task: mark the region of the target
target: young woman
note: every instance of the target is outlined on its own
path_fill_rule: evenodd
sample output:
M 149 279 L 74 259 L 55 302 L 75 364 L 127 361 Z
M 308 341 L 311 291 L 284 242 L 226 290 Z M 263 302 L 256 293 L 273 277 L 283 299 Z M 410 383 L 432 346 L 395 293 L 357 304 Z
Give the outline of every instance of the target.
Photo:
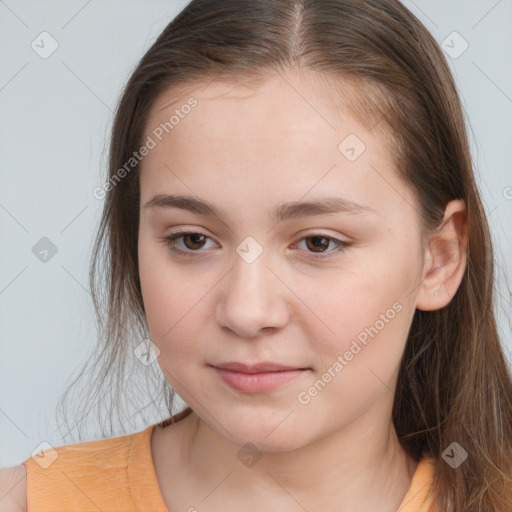
M 101 368 L 115 380 L 114 363 L 134 349 L 148 369 L 156 358 L 164 379 L 170 418 L 129 435 L 51 448 L 3 475 L 4 510 L 53 511 L 281 511 L 510 511 L 512 507 L 512 381 L 498 336 L 493 309 L 493 252 L 486 217 L 475 181 L 462 110 L 454 81 L 442 51 L 422 24 L 397 0 L 257 0 L 192 0 L 165 29 L 135 69 L 122 94 L 113 126 L 108 181 L 95 193 L 106 201 L 93 264 L 97 277 L 101 254 L 106 260 L 108 297 Z M 131 319 L 147 334 L 144 351 L 127 336 Z M 179 414 L 171 415 L 174 389 L 189 406 Z

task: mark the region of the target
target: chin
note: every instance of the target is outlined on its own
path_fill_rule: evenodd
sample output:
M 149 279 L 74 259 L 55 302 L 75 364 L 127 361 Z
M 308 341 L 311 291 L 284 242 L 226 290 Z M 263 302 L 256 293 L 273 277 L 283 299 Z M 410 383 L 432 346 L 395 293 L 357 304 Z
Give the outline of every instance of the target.
M 260 413 L 258 418 L 245 417 L 238 420 L 232 418 L 225 423 L 227 431 L 216 432 L 231 444 L 241 449 L 245 448 L 250 449 L 254 449 L 260 452 L 282 452 L 294 450 L 302 446 L 302 437 L 297 435 L 297 425 L 287 424 L 286 414 L 279 415 L 279 420 L 274 420 L 274 415 L 271 415 L 270 419 L 263 421 Z

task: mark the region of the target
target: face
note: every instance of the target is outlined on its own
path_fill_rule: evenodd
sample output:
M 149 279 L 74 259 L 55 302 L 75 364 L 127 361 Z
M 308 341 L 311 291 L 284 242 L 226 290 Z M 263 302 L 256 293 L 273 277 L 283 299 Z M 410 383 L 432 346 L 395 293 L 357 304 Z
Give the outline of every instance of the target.
M 151 149 L 141 162 L 141 209 L 138 247 L 142 294 L 152 341 L 160 351 L 158 362 L 170 384 L 206 423 L 224 439 L 239 447 L 250 441 L 262 451 L 291 450 L 333 434 L 361 418 L 390 422 L 395 380 L 416 304 L 417 276 L 421 274 L 423 261 L 419 220 L 411 190 L 397 176 L 385 140 L 378 131 L 368 131 L 350 115 L 327 101 L 334 96 L 316 76 L 291 74 L 269 78 L 256 88 L 218 82 L 163 94 L 152 108 L 144 139 Z M 255 376 L 219 372 L 214 366 L 229 362 L 254 363 L 269 362 L 302 370 Z M 325 201 L 330 208 L 304 205 Z M 268 388 L 271 378 L 283 380 Z M 199 203 L 208 203 L 215 213 Z M 231 385 L 222 377 L 231 376 Z

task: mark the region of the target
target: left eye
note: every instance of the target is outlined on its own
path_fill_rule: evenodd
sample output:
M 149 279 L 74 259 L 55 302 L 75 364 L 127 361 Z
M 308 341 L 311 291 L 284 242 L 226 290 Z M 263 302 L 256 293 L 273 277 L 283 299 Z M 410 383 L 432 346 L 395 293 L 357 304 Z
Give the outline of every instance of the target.
M 330 237 L 322 235 L 311 235 L 304 237 L 301 241 L 306 241 L 307 248 L 320 249 L 320 251 L 313 250 L 314 256 L 312 257 L 319 258 L 329 257 L 332 253 L 336 253 L 344 251 L 350 244 L 346 242 Z M 336 249 L 329 251 L 322 251 L 321 249 L 327 248 L 330 243 L 335 243 Z M 307 243 L 308 240 L 312 241 L 314 243 Z M 316 254 L 323 254 L 320 256 Z M 322 255 L 326 253 L 326 256 Z
M 172 252 L 181 256 L 194 256 L 194 253 L 205 252 L 197 250 L 203 248 L 205 241 L 210 238 L 203 234 L 196 232 L 179 232 L 160 238 Z M 305 241 L 308 248 L 313 248 L 313 258 L 324 258 L 329 256 L 333 253 L 342 252 L 352 244 L 334 238 L 318 234 L 314 234 L 302 238 L 300 242 Z M 185 249 L 178 247 L 177 241 L 181 239 L 184 241 Z M 331 243 L 335 243 L 336 249 L 329 251 L 325 250 Z M 312 243 L 306 242 L 310 240 Z

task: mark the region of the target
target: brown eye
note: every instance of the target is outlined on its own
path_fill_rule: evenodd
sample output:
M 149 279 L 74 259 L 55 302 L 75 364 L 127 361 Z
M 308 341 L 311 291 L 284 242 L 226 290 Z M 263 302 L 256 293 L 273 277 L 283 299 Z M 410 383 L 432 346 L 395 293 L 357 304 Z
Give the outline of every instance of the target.
M 327 249 L 331 240 L 330 238 L 319 236 L 311 236 L 306 238 L 305 237 L 307 247 L 313 249 L 313 252 L 325 252 L 321 250 L 323 249 Z M 307 242 L 312 240 L 314 242 L 311 244 Z
M 206 251 L 201 250 L 205 246 L 205 242 L 211 238 L 203 234 L 195 232 L 179 232 L 166 236 L 160 238 L 169 249 L 172 252 L 180 256 L 198 256 Z
M 199 233 L 189 233 L 191 234 L 187 234 L 183 235 L 183 242 L 185 246 L 189 249 L 194 250 L 200 249 L 203 247 L 206 237 L 203 235 Z M 187 242 L 187 239 L 191 241 L 190 246 Z
M 338 239 L 320 234 L 311 234 L 301 239 L 299 245 L 303 243 L 305 247 L 302 251 L 309 255 L 310 258 L 319 260 L 335 256 L 337 254 L 341 253 L 351 246 L 351 243 L 339 240 Z M 331 249 L 329 249 L 330 244 L 333 244 Z

